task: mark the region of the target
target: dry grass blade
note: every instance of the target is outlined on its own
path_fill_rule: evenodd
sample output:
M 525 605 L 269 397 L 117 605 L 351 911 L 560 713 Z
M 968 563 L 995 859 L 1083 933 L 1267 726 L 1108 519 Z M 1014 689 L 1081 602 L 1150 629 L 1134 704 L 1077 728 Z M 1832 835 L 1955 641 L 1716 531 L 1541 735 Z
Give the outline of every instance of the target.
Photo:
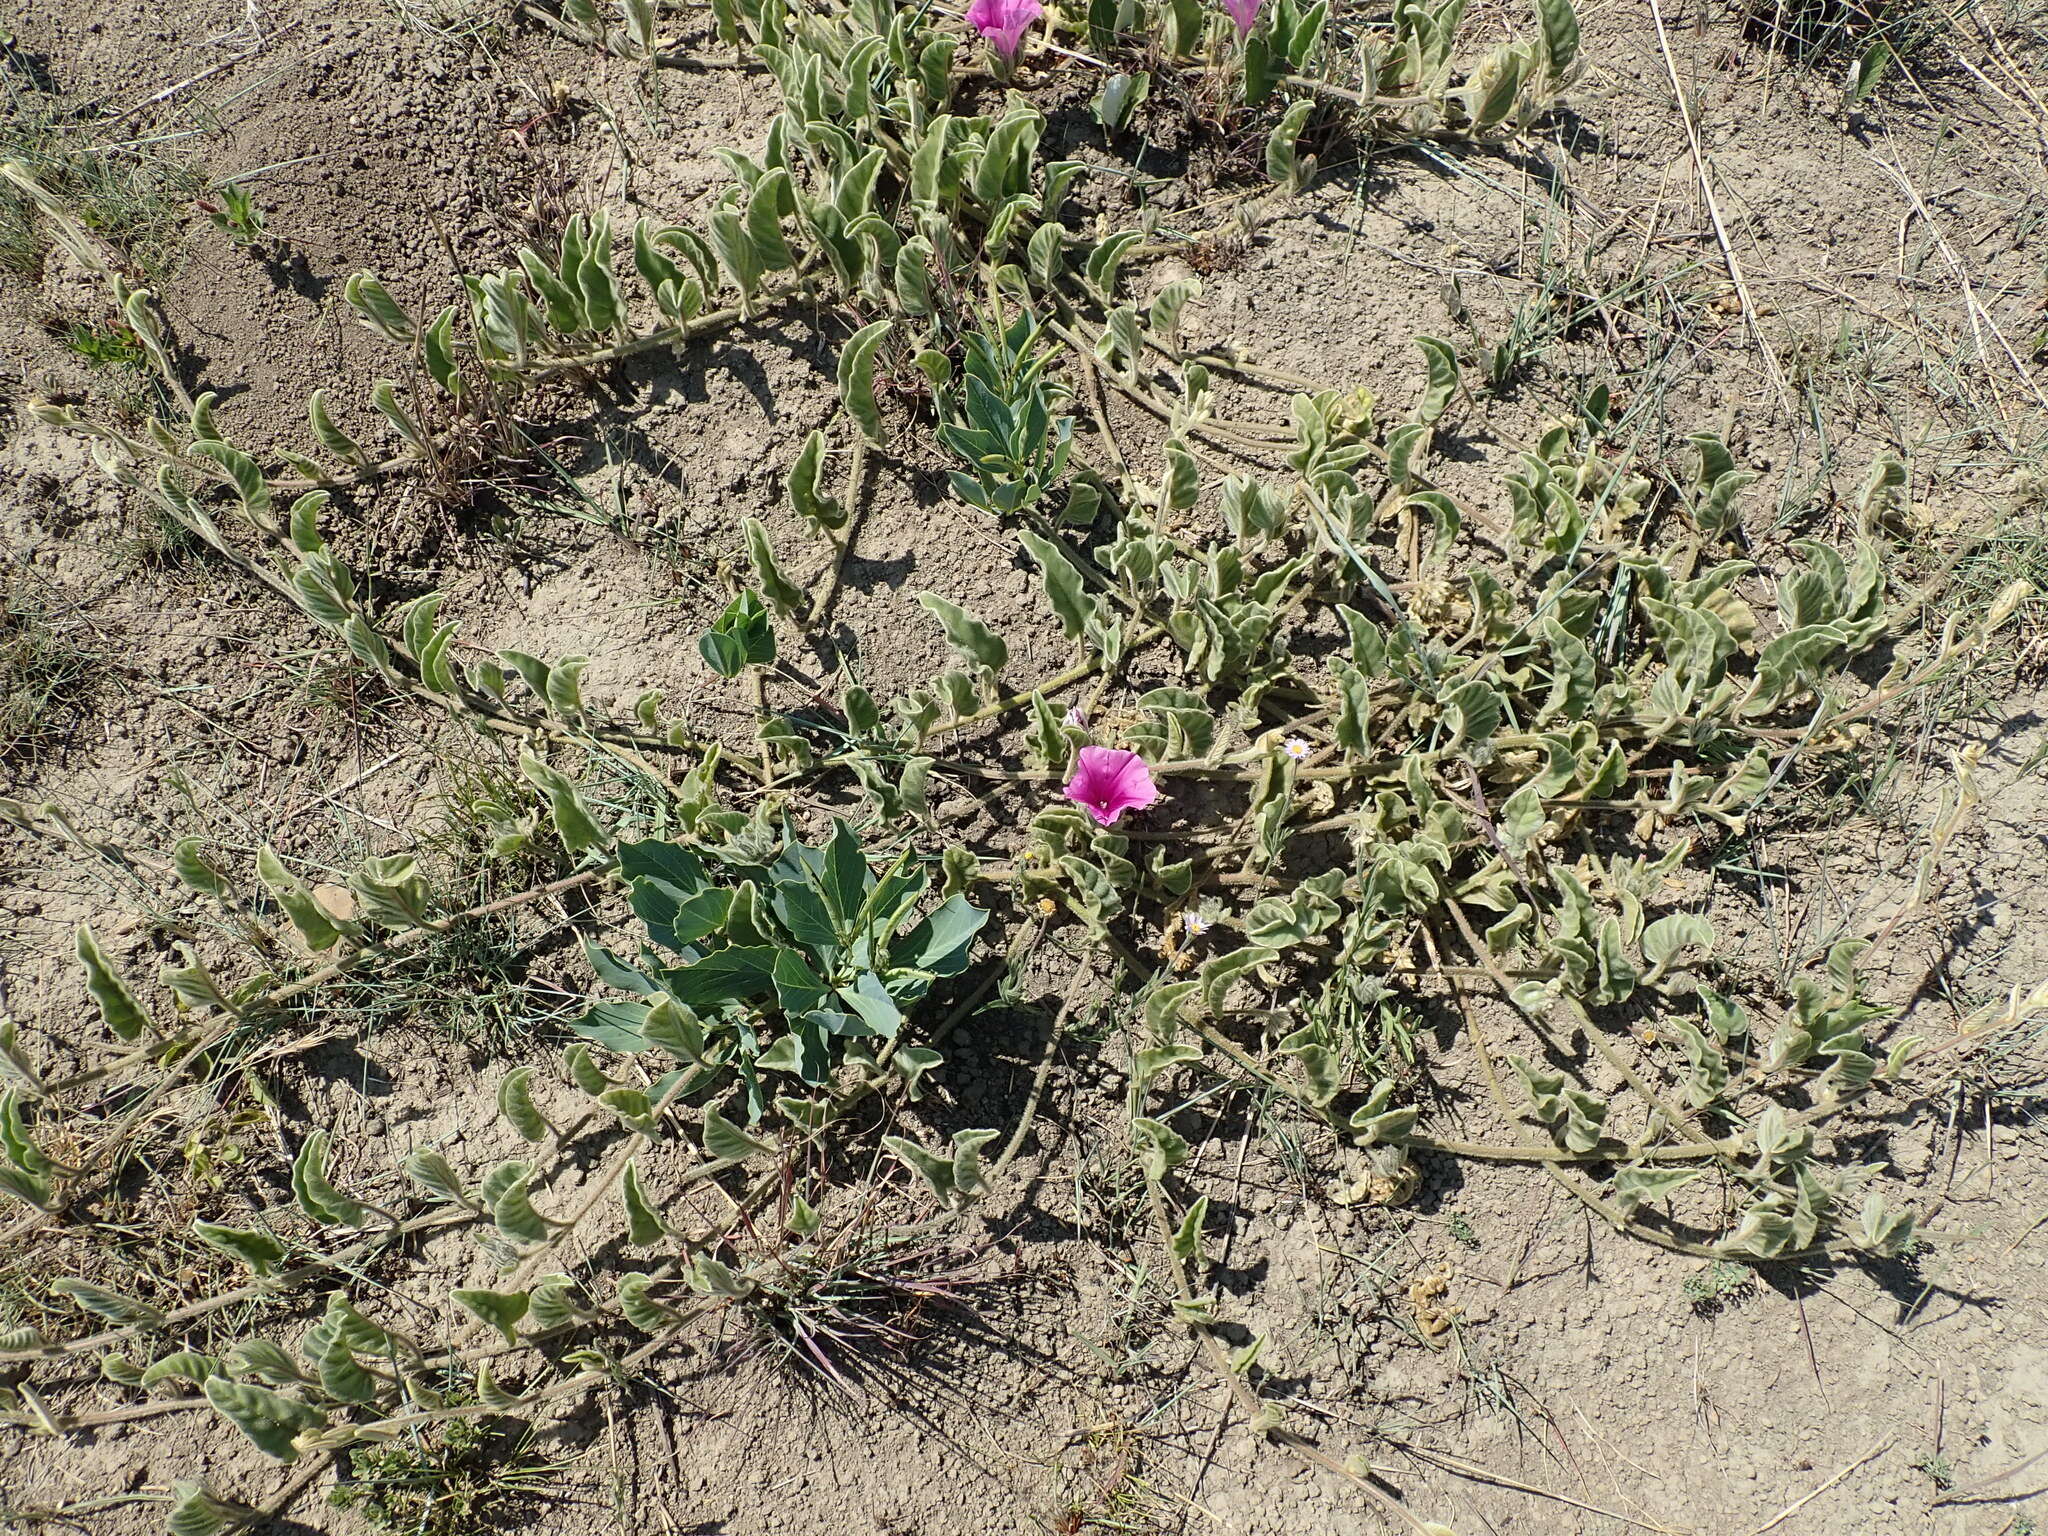
M 1723 218 L 1714 186 L 1712 169 L 1704 149 L 1670 43 L 1660 0 L 1649 0 L 1658 43 L 1689 148 L 1691 162 L 1728 274 L 1741 304 L 1744 323 L 1784 417 L 1791 420 L 1795 410 L 1790 389 L 1772 345 L 1762 333 L 1757 310 Z

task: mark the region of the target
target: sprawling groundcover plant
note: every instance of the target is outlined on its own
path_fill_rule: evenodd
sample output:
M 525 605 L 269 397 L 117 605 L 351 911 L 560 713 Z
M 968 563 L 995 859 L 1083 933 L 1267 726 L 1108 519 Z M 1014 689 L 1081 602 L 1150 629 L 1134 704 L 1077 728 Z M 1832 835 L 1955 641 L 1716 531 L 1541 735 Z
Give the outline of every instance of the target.
M 458 908 L 402 853 L 364 861 L 338 905 L 268 847 L 244 870 L 188 841 L 165 869 L 251 943 L 245 963 L 186 955 L 150 988 L 123 974 L 88 930 L 76 944 L 107 1038 L 61 1069 L 0 1025 L 0 1186 L 20 1210 L 9 1236 L 102 1227 L 118 1166 L 154 1103 L 199 1094 L 338 987 L 392 975 L 475 924 L 577 893 L 594 981 L 559 1062 L 504 1072 L 496 1104 L 526 1153 L 473 1165 L 423 1146 L 392 1170 L 338 1168 L 323 1130 L 298 1146 L 288 1204 L 241 1203 L 189 1228 L 223 1270 L 168 1308 L 94 1275 L 58 1277 L 48 1314 L 0 1336 L 9 1422 L 53 1436 L 141 1412 L 217 1411 L 278 1461 L 325 1457 L 484 1415 L 534 1417 L 625 1381 L 736 1314 L 811 1360 L 833 1339 L 905 1337 L 842 1326 L 846 1298 L 923 1295 L 902 1254 L 942 1251 L 1026 1140 L 1037 1092 L 993 1159 L 994 1127 L 876 1141 L 923 1189 L 933 1215 L 878 1224 L 854 1154 L 878 1099 L 913 1101 L 943 1069 L 945 1035 L 1053 929 L 1080 936 L 1126 1026 L 1127 1130 L 1179 1319 L 1269 1441 L 1387 1497 L 1286 1422 L 1251 1348 L 1225 1348 L 1235 1302 L 1207 1277 L 1206 1106 L 1221 1083 L 1252 1083 L 1340 1201 L 1400 1202 L 1431 1156 L 1518 1163 L 1627 1233 L 1711 1261 L 1823 1263 L 1912 1252 L 1916 1221 L 1841 1127 L 1916 1102 L 1924 1044 L 1863 992 L 1864 941 L 1843 940 L 1779 991 L 1725 972 L 1687 870 L 1897 700 L 1968 662 L 2025 593 L 1926 628 L 1886 557 L 1903 470 L 1878 462 L 1839 541 L 1744 539 L 1739 499 L 1752 478 L 1711 435 L 1658 459 L 1597 382 L 1520 447 L 1489 502 L 1457 499 L 1436 480 L 1441 426 L 1471 399 L 1456 349 L 1419 336 L 1420 380 L 1404 405 L 1277 375 L 1198 327 L 1194 278 L 1131 286 L 1144 262 L 1249 241 L 1338 140 L 1506 142 L 1538 125 L 1579 70 L 1577 22 L 1566 0 L 1540 0 L 1533 33 L 1471 61 L 1459 52 L 1460 1 L 1401 3 L 1375 28 L 1291 1 L 1100 0 L 1077 12 L 978 0 L 965 26 L 926 6 L 713 0 L 719 39 L 775 84 L 782 110 L 699 223 L 583 217 L 422 317 L 366 272 L 344 285 L 348 309 L 393 349 L 368 398 L 383 440 L 352 435 L 316 390 L 307 445 L 234 443 L 157 309 L 54 198 L 10 170 L 117 306 L 179 407 L 135 425 L 41 404 L 208 549 L 300 607 L 385 686 L 517 748 L 506 789 L 485 807 L 495 856 L 538 871 L 515 895 Z M 698 648 L 752 711 L 751 740 L 703 741 L 651 691 L 613 712 L 583 694 L 583 657 L 463 656 L 443 593 L 409 595 L 329 542 L 329 509 L 401 476 L 449 491 L 513 442 L 515 414 L 633 354 L 696 345 L 768 312 L 831 317 L 842 405 L 786 466 L 788 506 L 825 561 L 807 587 L 762 522 L 745 523 L 742 580 Z M 945 592 L 921 595 L 953 662 L 890 698 L 797 674 L 786 659 L 833 600 L 869 477 L 926 458 L 1032 569 L 1071 658 L 1024 678 L 1003 635 Z M 1099 168 L 1050 154 L 1021 39 L 1042 20 L 1047 83 L 1088 79 L 1109 140 L 1164 70 L 1219 106 L 1226 138 L 1264 143 L 1265 182 L 1233 188 L 1213 227 L 1107 226 L 1082 193 Z M 458 1232 L 474 1239 L 470 1274 L 422 1271 L 403 1310 L 362 1280 L 367 1263 Z M 1419 1010 L 1447 1016 L 1479 1089 L 1452 1123 L 1435 1106 Z M 999 832 L 970 847 L 943 834 L 933 798 L 950 785 L 989 800 Z M 242 1519 L 244 1506 L 196 1482 L 178 1486 L 169 1518 L 187 1536 Z M 10 822 L 127 866 L 55 808 L 3 801 Z M 1932 833 L 1919 900 L 1974 795 L 1967 758 Z M 616 37 L 588 18 L 591 39 L 652 59 L 657 15 L 640 6 Z M 1994 1039 L 2045 1001 L 2015 995 L 1944 1047 Z M 977 944 L 994 910 L 1009 914 L 1006 953 Z M 86 1387 L 103 1378 L 133 1403 L 96 1409 Z M 999 81 L 971 62 L 970 35 L 987 40 Z

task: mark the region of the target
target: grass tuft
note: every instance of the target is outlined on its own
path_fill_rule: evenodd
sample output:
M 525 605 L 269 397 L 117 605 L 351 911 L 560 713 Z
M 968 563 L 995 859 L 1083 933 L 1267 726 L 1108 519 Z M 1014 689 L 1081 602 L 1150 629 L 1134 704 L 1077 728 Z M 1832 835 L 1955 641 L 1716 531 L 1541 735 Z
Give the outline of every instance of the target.
M 563 1470 L 532 1455 L 529 1429 L 522 1424 L 505 1430 L 477 1418 L 453 1418 L 392 1444 L 352 1450 L 349 1475 L 328 1495 L 331 1506 L 360 1514 L 373 1530 L 405 1536 L 471 1536 L 483 1530 L 503 1529 Z
M 792 1245 L 761 1270 L 757 1287 L 739 1304 L 757 1342 L 775 1349 L 794 1372 L 851 1392 L 874 1367 L 908 1363 L 945 1315 L 969 1313 L 968 1295 L 992 1282 L 972 1264 L 973 1255 L 958 1242 L 896 1232 L 866 1217 Z
M 0 581 L 0 761 L 32 761 L 46 756 L 58 748 L 83 717 L 106 662 L 76 638 L 77 625 L 61 625 L 43 607 Z
M 193 203 L 205 191 L 206 179 L 199 169 L 143 147 L 141 141 L 110 137 L 115 124 L 100 121 L 98 107 L 66 100 L 31 56 L 0 40 L 0 160 L 16 160 L 87 228 L 113 245 L 147 284 L 157 282 L 177 265 L 178 251 Z M 0 271 L 32 281 L 40 280 L 48 244 L 35 209 L 21 193 L 0 185 Z

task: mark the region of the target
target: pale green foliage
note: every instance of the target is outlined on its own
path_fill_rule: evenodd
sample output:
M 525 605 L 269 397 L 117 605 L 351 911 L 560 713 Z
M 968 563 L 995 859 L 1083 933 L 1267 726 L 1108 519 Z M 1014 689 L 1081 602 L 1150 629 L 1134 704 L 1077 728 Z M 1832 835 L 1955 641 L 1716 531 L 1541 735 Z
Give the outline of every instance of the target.
M 881 1145 L 919 1176 L 943 1204 L 957 1207 L 970 1201 L 983 1188 L 981 1148 L 1000 1134 L 992 1129 L 958 1131 L 954 1134 L 949 1154 L 934 1153 L 903 1137 L 882 1137 Z

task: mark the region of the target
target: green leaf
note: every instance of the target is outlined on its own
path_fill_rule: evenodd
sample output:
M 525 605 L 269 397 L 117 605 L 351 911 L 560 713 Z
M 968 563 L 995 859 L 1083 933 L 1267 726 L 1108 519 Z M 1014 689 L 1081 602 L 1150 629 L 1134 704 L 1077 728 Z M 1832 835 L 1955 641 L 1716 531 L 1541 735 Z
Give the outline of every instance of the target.
M 1165 451 L 1167 470 L 1161 488 L 1163 506 L 1170 510 L 1183 511 L 1193 507 L 1199 496 L 1200 483 L 1199 470 L 1193 457 L 1179 443 L 1169 443 Z
M 1136 1117 L 1132 1123 L 1132 1141 L 1142 1169 L 1149 1182 L 1158 1183 L 1172 1170 L 1185 1161 L 1190 1150 L 1184 1139 L 1160 1121 L 1146 1117 Z
M 159 1309 L 139 1300 L 79 1278 L 65 1277 L 51 1282 L 50 1290 L 71 1300 L 83 1310 L 118 1326 L 157 1327 L 163 1322 L 163 1314 Z
M 1704 956 L 1711 948 L 1715 938 L 1714 925 L 1701 915 L 1680 913 L 1667 915 L 1650 924 L 1644 931 L 1641 942 L 1642 954 L 1650 966 L 1641 978 L 1644 985 L 1656 984 L 1688 948 L 1697 948 Z
M 319 904 L 308 887 L 288 870 L 271 847 L 265 843 L 259 847 L 257 861 L 259 879 L 281 907 L 309 949 L 317 953 L 332 948 L 342 935 L 342 930 Z
M 497 1412 L 512 1413 L 529 1406 L 529 1400 L 501 1385 L 494 1376 L 487 1361 L 478 1363 L 475 1374 L 475 1388 L 478 1401 Z
M 679 955 L 692 956 L 699 942 L 726 929 L 732 913 L 733 892 L 712 887 L 689 891 L 659 877 L 647 876 L 632 881 L 631 905 L 655 943 Z M 631 968 L 610 961 L 600 969 L 600 975 L 611 984 L 642 993 L 651 990 L 645 978 Z
M 789 1232 L 799 1237 L 814 1236 L 821 1226 L 821 1218 L 817 1210 L 800 1194 L 792 1194 L 787 1221 Z
M 434 444 L 418 418 L 398 397 L 396 381 L 378 378 L 373 384 L 372 404 L 399 436 L 424 459 L 432 460 L 434 454 Z
M 363 917 L 387 929 L 399 930 L 419 926 L 432 916 L 433 902 L 425 879 L 413 857 L 402 855 L 371 859 L 346 882 Z
M 706 1049 L 706 1039 L 702 1024 L 692 1010 L 665 996 L 656 999 L 647 1009 L 639 1030 L 641 1039 L 647 1044 L 654 1045 L 679 1061 L 693 1065 L 703 1063 Z M 608 1091 L 611 1085 L 600 1075 L 598 1086 L 584 1089 L 594 1095 Z
M 612 1086 L 611 1081 L 597 1065 L 587 1044 L 578 1041 L 564 1050 L 564 1064 L 571 1080 L 579 1090 L 593 1098 Z
M 744 590 L 728 605 L 713 628 L 699 639 L 699 651 L 706 661 L 720 676 L 735 677 L 746 664 L 769 664 L 776 659 L 776 645 L 767 610 L 760 597 L 751 590 Z
M 902 1014 L 880 979 L 871 972 L 863 972 L 852 987 L 842 986 L 837 991 L 838 999 L 846 1004 L 872 1033 L 890 1040 L 895 1039 L 902 1022 Z
M 1461 94 L 1469 121 L 1469 130 L 1477 135 L 1500 124 L 1514 108 L 1520 96 L 1527 64 L 1526 50 L 1518 46 L 1504 46 L 1494 50 L 1472 71 Z
M 1648 1165 L 1622 1169 L 1615 1176 L 1613 1183 L 1613 1200 L 1624 1214 L 1632 1214 L 1640 1205 L 1664 1200 L 1678 1189 L 1703 1176 L 1705 1169 Z
M 452 1293 L 455 1301 L 484 1322 L 497 1329 L 509 1347 L 518 1344 L 517 1325 L 527 1316 L 531 1303 L 529 1292 L 503 1293 L 482 1289 L 457 1289 Z
M 376 276 L 368 271 L 358 271 L 346 279 L 343 296 L 362 321 L 395 344 L 410 347 L 417 337 L 417 325 Z
M 681 1321 L 682 1315 L 672 1308 L 652 1298 L 648 1293 L 655 1282 L 655 1277 L 645 1273 L 630 1273 L 618 1277 L 617 1296 L 621 1313 L 632 1327 L 650 1335 L 661 1335 Z
M 1411 1133 L 1419 1116 L 1419 1109 L 1412 1106 L 1395 1108 L 1390 1105 L 1396 1084 L 1388 1078 L 1377 1081 L 1364 1102 L 1350 1114 L 1347 1125 L 1355 1140 L 1362 1146 L 1402 1143 Z
M 506 1182 L 491 1201 L 491 1212 L 494 1224 L 500 1233 L 514 1241 L 536 1244 L 546 1242 L 550 1223 L 533 1208 L 529 1195 L 530 1174 L 522 1172 Z
M 241 1262 L 259 1276 L 270 1274 L 283 1259 L 286 1251 L 282 1243 L 267 1232 L 235 1228 L 195 1219 L 192 1228 L 194 1235 L 209 1246 Z
M 318 1377 L 322 1390 L 338 1402 L 360 1404 L 370 1401 L 377 1396 L 377 1383 L 358 1361 L 346 1338 L 337 1331 L 329 1338 L 316 1363 Z
M 389 1333 L 360 1312 L 349 1299 L 345 1291 L 338 1289 L 328 1292 L 327 1305 L 320 1328 L 328 1335 L 341 1338 L 353 1349 L 365 1353 L 382 1355 L 391 1352 L 392 1342 Z
M 1415 409 L 1415 419 L 1424 424 L 1433 424 L 1443 415 L 1460 388 L 1460 372 L 1455 350 L 1448 344 L 1434 337 L 1416 337 L 1416 345 L 1423 352 L 1426 365 L 1426 379 L 1423 391 Z
M 1588 1000 L 1597 1005 L 1611 1005 L 1625 1000 L 1636 988 L 1640 976 L 1626 956 L 1620 921 L 1610 916 L 1602 923 L 1595 948 L 1596 984 L 1588 994 Z
M 159 1359 L 141 1372 L 140 1385 L 145 1388 L 152 1388 L 167 1380 L 184 1382 L 199 1386 L 220 1372 L 220 1363 L 213 1357 L 185 1349 Z
M 824 490 L 821 482 L 826 443 L 823 430 L 813 430 L 806 438 L 785 479 L 785 485 L 792 507 L 816 533 L 843 528 L 849 513 L 842 503 Z
M 1719 1098 L 1728 1080 L 1729 1072 L 1727 1059 L 1717 1042 L 1689 1018 L 1670 1018 L 1664 1023 L 1679 1039 L 1688 1057 L 1691 1069 L 1685 1085 L 1688 1101 L 1696 1107 L 1705 1107 Z
M 564 656 L 549 668 L 545 688 L 545 701 L 552 712 L 563 719 L 575 721 L 584 713 L 579 679 L 589 664 L 589 658 L 578 655 Z
M 702 1134 L 703 1147 L 709 1156 L 720 1161 L 739 1162 L 758 1154 L 773 1152 L 776 1148 L 773 1142 L 751 1136 L 725 1117 L 716 1106 L 708 1106 L 703 1113 Z
M 588 1321 L 595 1315 L 579 1304 L 575 1297 L 576 1283 L 569 1275 L 556 1273 L 545 1277 L 531 1288 L 528 1321 L 532 1332 L 545 1333 Z
M 421 335 L 423 360 L 428 373 L 443 390 L 452 396 L 459 397 L 466 387 L 455 357 L 452 330 L 456 312 L 455 305 L 446 306 Z
M 1114 296 L 1118 272 L 1126 255 L 1144 239 L 1142 233 L 1135 230 L 1123 230 L 1109 236 L 1099 243 L 1089 255 L 1085 269 L 1088 282 L 1107 296 Z
M 247 1518 L 246 1513 L 214 1496 L 203 1482 L 181 1481 L 173 1485 L 165 1529 L 168 1536 L 216 1536 L 231 1525 L 240 1523 Z
M 805 591 L 784 577 L 776 562 L 772 544 L 765 526 L 759 519 L 750 516 L 743 519 L 743 528 L 750 562 L 759 588 L 767 602 L 778 616 L 789 617 L 807 606 L 808 599 Z
M 10 1163 L 27 1175 L 38 1176 L 57 1171 L 59 1166 L 43 1152 L 34 1137 L 31 1124 L 16 1090 L 10 1088 L 0 1093 L 0 1148 Z
M 1208 1196 L 1201 1196 L 1188 1208 L 1172 1239 L 1172 1250 L 1183 1265 L 1191 1264 L 1200 1253 L 1200 1241 L 1209 1209 Z
M 707 219 L 707 231 L 710 245 L 741 295 L 743 309 L 749 307 L 763 275 L 763 261 L 739 213 L 727 207 L 712 212 Z
M 972 941 L 989 919 L 989 912 L 973 906 L 963 895 L 951 896 L 890 946 L 891 963 L 945 977 L 959 974 L 965 968 Z
M 307 1378 L 286 1352 L 271 1340 L 251 1339 L 238 1343 L 229 1351 L 226 1361 L 228 1370 L 237 1375 L 253 1376 L 272 1385 L 292 1385 L 305 1383 Z
M 1312 1107 L 1320 1109 L 1328 1105 L 1340 1090 L 1343 1082 L 1342 1060 L 1337 1051 L 1318 1040 L 1304 1037 L 1313 1035 L 1316 1026 L 1310 1025 L 1290 1036 L 1281 1045 L 1280 1050 L 1294 1058 L 1302 1068 L 1306 1084 L 1305 1100 Z
M 570 1031 L 622 1054 L 632 1054 L 644 1049 L 648 1043 L 641 1030 L 648 1013 L 648 1004 L 606 1002 L 594 1005 L 568 1024 Z
M 534 1069 L 530 1066 L 520 1066 L 507 1073 L 500 1083 L 497 1092 L 497 1106 L 500 1113 L 525 1141 L 541 1142 L 550 1134 L 551 1126 L 536 1106 L 532 1098 L 531 1085 Z
M 1580 48 L 1580 28 L 1571 0 L 1536 0 L 1546 77 L 1553 88 L 1568 83 L 1575 74 Z
M 968 661 L 1000 673 L 1008 661 L 1007 644 L 983 623 L 960 607 L 933 592 L 919 593 L 919 603 L 938 620 L 950 645 Z
M 636 1163 L 629 1159 L 625 1165 L 621 1185 L 622 1197 L 629 1221 L 628 1241 L 634 1246 L 648 1247 L 658 1243 L 668 1232 L 668 1227 L 645 1193 Z
M 879 447 L 883 441 L 882 423 L 874 388 L 875 352 L 892 329 L 893 321 L 884 319 L 875 321 L 856 332 L 842 352 L 838 366 L 838 384 L 845 408 L 870 444 Z
M 418 1149 L 407 1155 L 400 1165 L 410 1179 L 438 1200 L 449 1203 L 469 1204 L 470 1200 L 465 1185 L 452 1165 L 444 1155 L 428 1149 Z
M 1909 1251 L 1912 1246 L 1917 1216 L 1911 1209 L 1891 1211 L 1882 1193 L 1873 1190 L 1865 1197 L 1853 1238 L 1861 1248 L 1887 1256 L 1896 1256 Z
M 1056 542 L 1027 528 L 1018 530 L 1018 538 L 1041 568 L 1047 599 L 1069 640 L 1080 640 L 1099 616 L 1100 604 L 1089 592 L 1079 569 Z
M 327 407 L 327 390 L 315 389 L 308 398 L 308 413 L 309 423 L 322 448 L 331 455 L 349 465 L 360 465 L 367 462 L 367 456 L 359 443 L 334 423 Z
M 1163 984 L 1154 988 L 1145 998 L 1143 1015 L 1150 1038 L 1161 1043 L 1170 1043 L 1176 1036 L 1187 1003 L 1200 986 L 1199 982 L 1190 980 Z
M 86 988 L 100 1010 L 103 1020 L 118 1038 L 125 1042 L 136 1041 L 150 1026 L 149 1018 L 124 981 L 112 967 L 89 927 L 81 926 L 75 933 L 75 951 L 86 971 Z
M 307 1404 L 260 1387 L 214 1375 L 205 1381 L 203 1391 L 213 1407 L 246 1435 L 263 1453 L 286 1463 L 297 1461 L 299 1453 L 294 1438 L 327 1427 L 327 1415 Z
M 220 464 L 235 488 L 245 514 L 259 527 L 268 526 L 272 497 L 262 469 L 251 458 L 225 442 L 203 441 L 192 444 L 192 452 Z
M 1516 860 L 1525 859 L 1548 823 L 1538 785 L 1533 781 L 1524 785 L 1502 802 L 1496 817 L 1496 829 L 1506 852 Z
M 709 1010 L 771 992 L 775 948 L 767 946 L 734 946 L 714 952 L 696 963 L 663 971 L 659 976 L 664 989 L 679 1003 L 694 1010 Z
M 752 188 L 744 215 L 745 228 L 756 258 L 763 270 L 770 271 L 794 267 L 795 258 L 781 230 L 781 221 L 794 207 L 791 179 L 787 169 L 775 168 L 762 175 Z
M 598 1102 L 619 1118 L 628 1129 L 650 1137 L 656 1133 L 653 1115 L 653 1103 L 648 1094 L 637 1088 L 621 1086 L 609 1089 L 598 1096 Z
M 1297 156 L 1296 143 L 1315 105 L 1313 98 L 1306 95 L 1293 102 L 1266 141 L 1264 163 L 1269 179 L 1286 187 L 1290 194 L 1300 193 L 1313 173 L 1313 161 L 1304 162 Z
M 1604 1121 L 1608 1111 L 1608 1104 L 1577 1088 L 1565 1086 L 1560 1095 L 1565 1121 L 1562 1139 L 1568 1150 L 1580 1153 L 1591 1153 L 1600 1145 Z
M 937 1155 L 903 1137 L 888 1136 L 881 1138 L 881 1146 L 921 1177 L 941 1203 L 950 1205 L 954 1199 L 953 1163 L 950 1158 Z
M 329 1134 L 324 1130 L 313 1130 L 307 1137 L 293 1163 L 290 1182 L 299 1207 L 311 1220 L 322 1226 L 341 1225 L 360 1228 L 371 1214 L 365 1206 L 343 1195 L 329 1183 L 326 1171 L 329 1149 Z
M 958 1196 L 964 1200 L 972 1199 L 986 1188 L 984 1168 L 980 1155 L 981 1149 L 1000 1134 L 995 1128 L 957 1130 L 952 1137 L 952 1181 Z
M 608 835 L 598 824 L 575 783 L 565 775 L 528 753 L 521 753 L 520 765 L 523 775 L 541 791 L 548 801 L 551 819 L 566 849 L 574 855 L 608 842 Z
M 1254 968 L 1278 958 L 1276 951 L 1254 946 L 1218 956 L 1204 963 L 1198 973 L 1201 999 L 1205 1010 L 1211 1017 L 1221 1016 L 1231 987 Z
M 923 1076 L 934 1068 L 942 1064 L 944 1058 L 938 1051 L 922 1046 L 905 1046 L 898 1049 L 891 1058 L 891 1064 L 905 1082 L 908 1096 L 914 1103 L 923 1097 Z

